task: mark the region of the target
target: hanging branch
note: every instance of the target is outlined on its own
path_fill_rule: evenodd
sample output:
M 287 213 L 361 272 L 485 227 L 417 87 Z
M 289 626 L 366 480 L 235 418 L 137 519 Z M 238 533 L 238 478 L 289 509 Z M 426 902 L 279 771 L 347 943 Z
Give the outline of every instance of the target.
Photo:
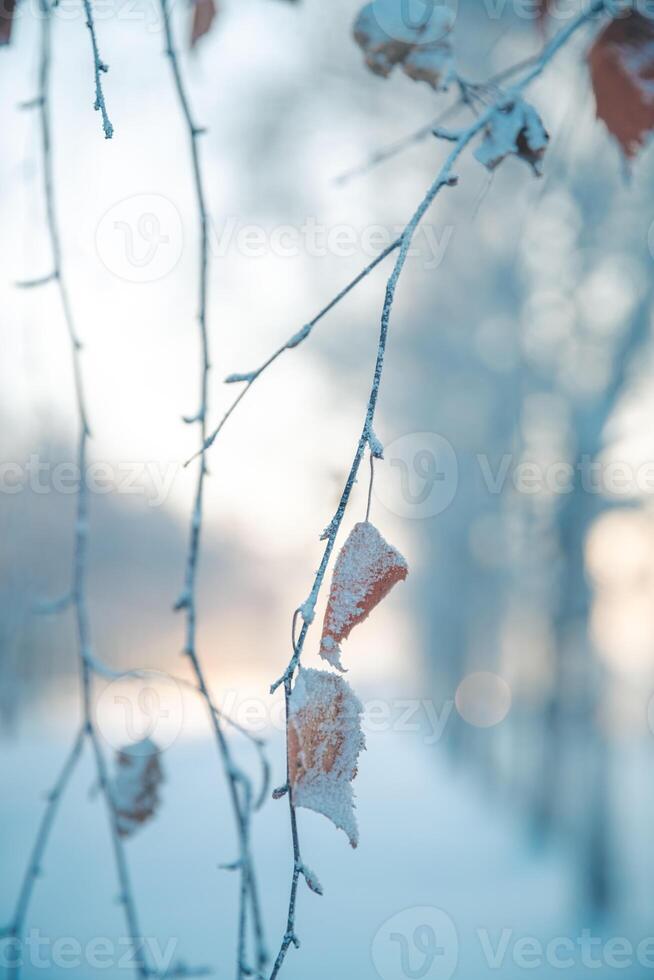
M 549 46 L 540 55 L 527 58 L 497 73 L 485 83 L 473 83 L 458 79 L 460 95 L 446 110 L 433 120 L 406 137 L 376 152 L 362 165 L 337 177 L 335 183 L 346 183 L 352 178 L 366 173 L 375 166 L 391 158 L 412 144 L 434 136 L 442 136 L 444 131 L 439 128 L 452 115 L 466 106 L 471 107 L 476 103 L 485 108 L 497 108 L 499 91 L 497 86 L 504 80 L 535 64 L 539 64 Z M 279 347 L 258 367 L 247 372 L 230 374 L 224 381 L 228 384 L 244 383 L 244 387 L 229 406 L 217 424 L 206 437 L 202 446 L 183 465 L 187 466 L 210 448 L 235 410 L 259 377 L 286 352 L 299 346 L 310 337 L 315 326 L 379 265 L 387 256 L 397 250 L 402 243 L 404 233 L 391 243 L 363 269 L 310 320 Z
M 454 144 L 441 169 L 400 236 L 399 252 L 387 283 L 381 318 L 380 332 L 372 383 L 361 432 L 347 479 L 336 512 L 320 539 L 326 540 L 325 549 L 308 598 L 294 613 L 294 624 L 300 616 L 303 622 L 298 639 L 293 634 L 293 655 L 284 673 L 271 687 L 271 694 L 283 683 L 284 689 L 288 732 L 289 708 L 294 674 L 300 663 L 303 648 L 336 539 L 342 523 L 366 448 L 373 450 L 376 440 L 373 427 L 383 369 L 390 318 L 397 288 L 414 235 L 423 217 L 442 188 L 456 186 L 458 181 L 452 171 L 455 164 L 474 138 L 485 130 L 498 110 L 509 107 L 544 70 L 555 55 L 578 30 L 603 9 L 605 0 L 594 0 L 586 11 L 577 17 L 547 44 L 533 65 L 517 84 L 497 97 L 466 129 L 453 133 L 437 133 Z M 301 855 L 296 812 L 292 797 L 290 763 L 287 737 L 287 783 L 276 795 L 288 794 L 293 856 L 293 867 L 286 928 L 270 979 L 276 980 L 291 945 L 299 946 L 295 925 L 298 883 L 304 867 Z
M 94 65 L 95 93 L 94 110 L 101 112 L 103 130 L 106 139 L 111 139 L 114 133 L 114 129 L 108 115 L 102 84 L 102 74 L 106 74 L 109 69 L 108 65 L 103 61 L 100 55 L 92 9 L 91 0 L 83 0 L 86 19 L 86 25 L 89 31 L 91 41 Z
M 124 848 L 119 832 L 116 810 L 106 764 L 92 712 L 92 678 L 97 666 L 92 653 L 90 622 L 86 598 L 89 502 L 89 490 L 86 478 L 87 447 L 90 434 L 81 367 L 81 345 L 75 327 L 62 268 L 60 240 L 54 191 L 50 112 L 51 28 L 52 8 L 47 0 L 41 0 L 41 47 L 38 97 L 29 105 L 39 110 L 44 191 L 47 225 L 54 269 L 50 275 L 22 285 L 36 286 L 56 281 L 70 343 L 79 431 L 77 457 L 79 480 L 73 554 L 72 587 L 69 595 L 52 607 L 57 612 L 72 607 L 75 615 L 82 694 L 82 724 L 66 763 L 51 795 L 38 832 L 31 859 L 23 882 L 10 932 L 16 943 L 20 942 L 35 882 L 56 814 L 59 801 L 80 756 L 84 739 L 88 737 L 92 747 L 99 785 L 106 804 L 120 890 L 120 901 L 123 906 L 135 969 L 140 978 L 152 975 L 145 963 L 138 920 Z M 11 969 L 11 977 L 18 978 L 21 966 L 19 956 Z
M 248 906 L 251 912 L 257 975 L 262 975 L 267 959 L 258 893 L 250 846 L 250 822 L 253 809 L 253 795 L 250 781 L 234 762 L 222 724 L 222 717 L 214 707 L 197 651 L 196 638 L 197 628 L 196 585 L 203 516 L 204 485 L 207 472 L 204 458 L 200 461 L 194 501 L 183 591 L 175 606 L 176 610 L 184 610 L 186 618 L 186 638 L 184 651 L 190 662 L 200 691 L 206 702 L 228 785 L 235 819 L 239 846 L 238 860 L 230 867 L 240 873 L 240 903 L 237 951 L 237 980 L 254 972 L 247 961 L 247 938 Z M 168 0 L 161 0 L 161 6 L 167 54 L 177 96 L 189 139 L 193 177 L 196 195 L 200 235 L 199 250 L 199 300 L 198 317 L 200 332 L 200 403 L 196 415 L 184 421 L 199 424 L 201 448 L 205 445 L 210 363 L 207 321 L 209 235 L 209 219 L 198 142 L 204 130 L 195 123 L 174 43 Z M 267 763 L 264 772 L 267 780 Z

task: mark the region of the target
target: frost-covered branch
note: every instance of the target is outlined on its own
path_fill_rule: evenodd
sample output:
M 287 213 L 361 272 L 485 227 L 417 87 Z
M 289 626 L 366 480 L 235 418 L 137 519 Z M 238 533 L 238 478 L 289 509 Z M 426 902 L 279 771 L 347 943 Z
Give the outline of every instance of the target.
M 481 93 L 513 76 L 537 61 L 539 56 L 532 56 L 517 63 L 492 76 L 485 84 L 468 83 L 459 78 L 459 95 L 456 100 L 434 119 L 405 136 L 375 151 L 362 163 L 338 175 L 333 182 L 339 185 L 345 185 L 355 178 L 366 175 L 377 166 L 395 157 L 411 146 L 424 141 L 433 135 L 433 131 L 470 103 L 472 97 Z
M 249 779 L 235 764 L 222 724 L 223 718 L 214 706 L 197 649 L 197 605 L 196 587 L 203 518 L 204 487 L 207 471 L 204 456 L 199 463 L 192 515 L 183 591 L 174 608 L 184 611 L 186 619 L 185 653 L 192 667 L 199 690 L 206 702 L 228 785 L 235 819 L 239 846 L 239 856 L 233 867 L 240 873 L 240 905 L 237 950 L 237 980 L 252 975 L 253 970 L 247 959 L 248 908 L 251 912 L 256 972 L 260 974 L 267 961 L 262 919 L 250 844 L 250 828 L 254 797 Z M 206 441 L 210 363 L 207 321 L 208 295 L 209 219 L 198 142 L 204 130 L 195 123 L 174 42 L 168 0 L 160 0 L 165 37 L 165 50 L 170 66 L 176 93 L 189 138 L 194 186 L 196 195 L 199 227 L 198 319 L 200 331 L 200 383 L 199 406 L 196 414 L 184 421 L 199 425 L 201 451 Z M 264 767 L 267 782 L 267 762 Z
M 26 871 L 23 878 L 12 919 L 4 933 L 17 948 L 20 943 L 23 935 L 30 902 L 35 885 L 42 872 L 42 863 L 60 802 L 81 754 L 85 733 L 82 726 L 77 733 L 72 748 L 52 789 L 47 796 L 47 805 L 40 822 Z M 18 962 L 9 966 L 9 976 L 18 977 L 20 968 Z M 18 955 L 18 948 L 14 951 Z
M 102 59 L 100 55 L 91 0 L 83 0 L 86 19 L 86 25 L 89 31 L 92 49 L 94 69 L 95 91 L 94 110 L 101 112 L 103 130 L 106 139 L 112 139 L 115 130 L 108 116 L 102 83 L 102 75 L 108 72 L 108 66 Z
M 544 70 L 556 54 L 577 31 L 604 8 L 604 0 L 594 0 L 587 10 L 574 19 L 553 38 L 518 82 L 508 90 L 498 92 L 493 102 L 466 128 L 446 137 L 454 143 L 441 169 L 404 229 L 394 267 L 387 282 L 381 317 L 379 339 L 371 387 L 362 427 L 348 475 L 337 508 L 321 538 L 327 542 L 308 598 L 295 612 L 294 623 L 300 615 L 303 621 L 298 639 L 293 634 L 293 654 L 284 674 L 271 686 L 271 693 L 284 684 L 287 725 L 287 734 L 293 679 L 300 662 L 307 634 L 314 617 L 314 612 L 337 536 L 341 527 L 366 448 L 375 454 L 377 443 L 373 428 L 384 364 L 390 320 L 397 288 L 417 228 L 442 188 L 455 186 L 458 182 L 453 170 L 456 163 L 475 137 L 487 130 L 503 110 L 509 111 L 514 104 L 518 103 L 523 92 Z M 286 930 L 270 978 L 275 980 L 280 971 L 290 946 L 298 944 L 295 923 L 298 885 L 302 867 L 296 812 L 292 797 L 288 741 L 287 736 L 287 785 L 283 788 L 288 794 L 293 854 L 293 864 Z
M 489 103 L 496 107 L 498 99 L 498 86 L 505 80 L 532 66 L 537 66 L 543 57 L 549 58 L 549 44 L 540 54 L 525 59 L 497 73 L 484 83 L 472 83 L 458 78 L 459 97 L 438 116 L 409 135 L 373 153 L 366 162 L 336 177 L 336 183 L 346 183 L 354 177 L 366 174 L 375 166 L 392 158 L 413 144 L 436 135 L 445 138 L 445 133 L 439 127 L 461 109 L 477 104 L 487 109 Z M 390 254 L 400 247 L 402 240 L 402 235 L 392 242 L 338 293 L 307 323 L 294 333 L 259 366 L 248 371 L 231 374 L 224 381 L 228 384 L 244 384 L 243 388 L 231 403 L 217 424 L 205 439 L 203 446 L 186 461 L 187 466 L 210 448 L 240 403 L 260 376 L 287 351 L 294 349 L 311 336 L 314 327 L 358 285 Z M 455 133 L 453 142 L 459 137 Z
M 118 828 L 116 808 L 99 737 L 95 727 L 92 708 L 92 680 L 97 664 L 93 656 L 90 621 L 86 597 L 86 586 L 89 520 L 89 491 L 86 475 L 87 450 L 90 431 L 84 390 L 81 357 L 82 346 L 75 327 L 62 266 L 59 228 L 54 190 L 50 111 L 51 35 L 52 9 L 48 0 L 41 0 L 41 45 L 39 69 L 39 93 L 29 107 L 38 109 L 39 116 L 46 218 L 54 271 L 50 275 L 23 285 L 44 285 L 50 282 L 56 282 L 70 344 L 78 422 L 77 462 L 80 481 L 78 490 L 73 552 L 72 585 L 69 595 L 48 611 L 57 611 L 72 608 L 75 615 L 82 694 L 82 726 L 42 820 L 14 918 L 13 933 L 15 941 L 19 942 L 27 913 L 35 877 L 34 869 L 40 864 L 57 810 L 57 805 L 79 756 L 84 739 L 88 737 L 93 749 L 99 784 L 107 807 L 111 836 L 120 888 L 120 900 L 123 905 L 136 973 L 143 978 L 152 975 L 146 964 L 141 946 L 138 919 L 123 843 Z M 17 978 L 20 972 L 20 957 L 12 966 L 12 977 Z
M 245 386 L 229 407 L 214 430 L 205 439 L 202 447 L 187 461 L 187 465 L 210 448 L 233 412 L 258 378 L 285 352 L 297 348 L 310 336 L 314 327 L 386 258 L 390 254 L 400 247 L 401 241 L 399 237 L 392 242 L 362 270 L 309 321 L 292 335 L 257 368 L 248 372 L 230 375 L 224 381 L 229 384 L 245 383 Z

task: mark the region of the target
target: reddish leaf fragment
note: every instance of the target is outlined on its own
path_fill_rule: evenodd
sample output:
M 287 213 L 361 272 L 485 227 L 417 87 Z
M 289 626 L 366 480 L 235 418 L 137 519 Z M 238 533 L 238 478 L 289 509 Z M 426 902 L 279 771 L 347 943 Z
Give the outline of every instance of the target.
M 210 31 L 214 20 L 218 10 L 215 0 L 193 0 L 193 14 L 190 45 L 193 49 L 199 40 Z
M 549 137 L 536 110 L 531 105 L 519 99 L 497 109 L 493 114 L 485 130 L 483 142 L 473 155 L 487 168 L 492 171 L 509 155 L 515 155 L 529 164 L 538 176 L 541 172 L 540 165 L 549 141 Z
M 615 19 L 600 33 L 589 52 L 588 59 L 596 105 L 596 114 L 619 144 L 627 159 L 635 157 L 644 144 L 647 136 L 654 128 L 654 21 L 637 11 Z
M 288 757 L 289 779 L 293 804 L 323 814 L 347 835 L 352 848 L 358 845 L 358 830 L 354 810 L 354 795 L 351 783 L 357 773 L 358 756 L 365 747 L 365 740 L 361 728 L 362 706 L 345 680 L 336 674 L 312 669 L 300 669 L 289 700 L 288 731 Z
M 366 64 L 377 75 L 388 77 L 395 66 L 400 63 L 404 71 L 413 80 L 426 82 L 435 90 L 446 88 L 453 76 L 454 58 L 447 36 L 453 25 L 451 12 L 442 6 L 426 7 L 421 3 L 419 12 L 422 16 L 413 16 L 414 12 L 405 7 L 407 0 L 376 0 L 362 8 L 354 24 L 354 38 L 364 52 Z
M 10 44 L 14 17 L 16 6 L 16 0 L 0 0 L 0 46 L 5 46 Z
M 388 544 L 376 528 L 369 521 L 355 525 L 343 546 L 335 564 L 329 598 L 323 624 L 320 655 L 337 669 L 343 670 L 340 660 L 340 644 L 357 624 L 366 619 L 369 614 L 390 591 L 396 583 L 405 579 L 408 573 L 408 563 L 397 550 Z
M 163 780 L 163 773 L 160 762 L 160 753 L 154 742 L 147 738 L 124 748 L 117 753 L 116 760 L 117 769 L 112 788 L 113 801 L 116 808 L 119 835 L 123 837 L 130 836 L 153 816 L 159 804 L 159 788 Z

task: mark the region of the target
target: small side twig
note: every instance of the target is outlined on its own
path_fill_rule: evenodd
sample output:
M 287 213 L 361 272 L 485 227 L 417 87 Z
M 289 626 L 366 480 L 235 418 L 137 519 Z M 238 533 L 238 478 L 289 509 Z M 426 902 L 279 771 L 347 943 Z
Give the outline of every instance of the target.
M 245 386 L 229 407 L 218 424 L 205 439 L 201 448 L 184 463 L 186 467 L 199 456 L 204 454 L 213 444 L 224 426 L 234 411 L 256 381 L 282 354 L 299 346 L 311 335 L 313 328 L 388 256 L 400 247 L 401 239 L 396 238 L 327 303 L 315 316 L 278 348 L 257 368 L 247 373 L 231 375 L 226 379 L 226 383 L 234 383 L 245 382 Z

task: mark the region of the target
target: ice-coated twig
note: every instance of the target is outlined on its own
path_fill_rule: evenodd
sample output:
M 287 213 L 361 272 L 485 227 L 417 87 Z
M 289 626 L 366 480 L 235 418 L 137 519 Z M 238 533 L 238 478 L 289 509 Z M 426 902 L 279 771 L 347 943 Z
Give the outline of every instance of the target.
M 336 178 L 336 183 L 344 183 L 353 177 L 366 173 L 374 166 L 391 158 L 414 143 L 435 135 L 456 142 L 460 133 L 441 130 L 440 125 L 467 105 L 471 105 L 473 98 L 481 102 L 487 101 L 487 92 L 494 89 L 493 104 L 497 103 L 499 83 L 539 61 L 542 54 L 525 59 L 496 74 L 486 84 L 476 84 L 459 80 L 461 96 L 440 115 L 408 136 L 374 153 L 366 163 Z M 313 318 L 293 334 L 258 367 L 249 371 L 230 374 L 224 381 L 228 384 L 244 383 L 244 387 L 231 403 L 216 426 L 205 439 L 203 446 L 184 463 L 185 467 L 210 448 L 235 410 L 259 377 L 287 351 L 295 348 L 308 339 L 316 325 L 358 285 L 390 254 L 399 248 L 402 240 L 402 235 L 393 241 L 319 311 Z
M 142 978 L 152 975 L 145 962 L 136 908 L 123 843 L 118 830 L 117 815 L 100 740 L 94 724 L 92 705 L 92 677 L 98 665 L 92 654 L 90 621 L 86 597 L 86 586 L 89 516 L 89 491 L 86 475 L 87 446 L 90 434 L 81 363 L 81 346 L 74 323 L 62 266 L 59 230 L 54 192 L 50 110 L 51 35 L 52 9 L 48 0 L 41 0 L 41 41 L 38 97 L 29 105 L 39 113 L 46 218 L 53 263 L 53 274 L 40 280 L 41 284 L 56 282 L 70 344 L 78 422 L 77 460 L 80 477 L 77 499 L 73 552 L 72 585 L 69 595 L 51 611 L 60 611 L 71 606 L 75 616 L 82 694 L 82 727 L 56 787 L 40 826 L 14 923 L 15 929 L 18 920 L 22 931 L 36 875 L 29 871 L 40 863 L 56 813 L 59 798 L 77 761 L 85 736 L 89 739 L 93 748 L 98 780 L 107 807 L 111 836 L 120 888 L 120 900 L 124 910 L 135 971 Z M 16 980 L 20 973 L 21 965 L 19 956 L 11 969 L 11 976 Z
M 14 947 L 14 952 L 18 958 L 27 915 L 32 894 L 37 880 L 42 872 L 42 863 L 61 798 L 79 759 L 83 745 L 85 734 L 84 728 L 80 727 L 60 773 L 52 789 L 47 796 L 47 806 L 42 816 L 29 860 L 21 885 L 12 919 L 5 932 Z M 20 964 L 11 958 L 8 967 L 9 976 L 19 977 Z
M 199 464 L 192 515 L 183 591 L 174 608 L 184 611 L 186 619 L 185 653 L 192 667 L 199 690 L 206 702 L 229 789 L 239 843 L 240 903 L 236 977 L 240 980 L 252 972 L 247 960 L 248 906 L 251 912 L 256 969 L 260 974 L 267 962 L 262 918 L 250 844 L 250 823 L 253 806 L 253 796 L 248 778 L 234 763 L 230 746 L 223 728 L 221 714 L 215 708 L 198 654 L 196 641 L 197 625 L 196 587 L 203 518 L 204 483 L 208 471 L 203 457 Z M 174 41 L 168 0 L 160 0 L 165 40 L 165 53 L 168 59 L 181 112 L 188 135 L 197 205 L 199 229 L 198 317 L 200 338 L 200 382 L 199 405 L 196 415 L 186 421 L 199 424 L 201 448 L 206 440 L 210 362 L 207 319 L 208 301 L 209 218 L 198 142 L 204 130 L 195 123 Z M 264 771 L 267 780 L 267 762 Z
M 91 0 L 83 0 L 87 27 L 89 31 L 91 41 L 94 67 L 95 92 L 94 109 L 101 113 L 103 131 L 106 139 L 112 139 L 114 132 L 114 128 L 109 118 L 102 83 L 102 75 L 107 73 L 109 69 L 107 64 L 103 61 L 100 55 Z
M 184 464 L 186 466 L 209 449 L 236 408 L 258 378 L 285 352 L 296 348 L 310 336 L 314 327 L 390 254 L 400 247 L 401 239 L 397 238 L 393 241 L 328 302 L 313 318 L 292 335 L 257 368 L 248 372 L 228 376 L 224 381 L 229 384 L 242 382 L 246 385 L 229 407 L 214 430 L 206 437 L 201 448 Z
M 308 598 L 294 615 L 294 624 L 300 611 L 303 621 L 298 639 L 293 638 L 293 655 L 284 673 L 271 687 L 272 693 L 283 683 L 285 696 L 287 731 L 293 678 L 301 659 L 303 648 L 336 539 L 342 523 L 366 448 L 373 450 L 377 442 L 373 427 L 384 363 L 390 319 L 397 287 L 416 231 L 423 217 L 442 188 L 456 185 L 457 180 L 453 173 L 455 163 L 475 137 L 482 132 L 496 111 L 517 98 L 542 72 L 556 54 L 575 33 L 592 18 L 604 9 L 605 0 L 592 0 L 588 8 L 575 18 L 548 43 L 523 77 L 510 90 L 498 93 L 496 99 L 465 129 L 461 130 L 439 173 L 416 209 L 400 237 L 400 248 L 387 284 L 381 315 L 380 332 L 371 388 L 361 434 L 357 443 L 352 463 L 336 510 L 322 537 L 327 543 Z M 293 867 L 286 928 L 269 980 L 276 980 L 291 944 L 297 945 L 296 920 L 297 889 L 302 865 L 296 811 L 293 801 L 287 737 L 287 784 L 293 855 Z

